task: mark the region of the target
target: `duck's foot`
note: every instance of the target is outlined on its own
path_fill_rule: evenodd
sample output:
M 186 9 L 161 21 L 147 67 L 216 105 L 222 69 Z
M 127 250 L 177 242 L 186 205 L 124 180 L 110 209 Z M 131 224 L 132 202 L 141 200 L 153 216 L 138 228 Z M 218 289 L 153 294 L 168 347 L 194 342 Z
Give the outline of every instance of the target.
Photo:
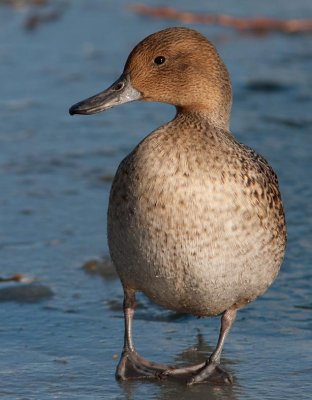
M 136 351 L 132 350 L 124 350 L 116 370 L 115 376 L 117 380 L 126 380 L 142 378 L 155 378 L 159 379 L 162 375 L 163 372 L 169 370 L 173 367 L 167 365 L 155 363 L 148 360 L 140 356 Z
M 165 371 L 161 373 L 161 376 L 174 376 L 178 377 L 187 376 L 191 376 L 187 381 L 187 385 L 192 385 L 198 383 L 203 383 L 208 381 L 212 381 L 221 383 L 232 384 L 233 382 L 233 376 L 226 371 L 217 364 L 209 360 L 203 363 L 188 367 L 180 368 L 169 368 Z

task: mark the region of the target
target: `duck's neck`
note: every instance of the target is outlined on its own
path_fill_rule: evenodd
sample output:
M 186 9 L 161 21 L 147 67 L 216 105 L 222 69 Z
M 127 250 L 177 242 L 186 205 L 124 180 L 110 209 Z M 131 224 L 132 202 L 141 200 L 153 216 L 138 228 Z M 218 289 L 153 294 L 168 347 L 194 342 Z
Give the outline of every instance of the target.
M 228 131 L 230 130 L 230 112 L 221 113 L 223 114 L 210 112 L 203 108 L 197 108 L 195 109 L 187 107 L 176 107 L 176 118 L 184 118 L 196 120 L 205 121 L 210 125 Z

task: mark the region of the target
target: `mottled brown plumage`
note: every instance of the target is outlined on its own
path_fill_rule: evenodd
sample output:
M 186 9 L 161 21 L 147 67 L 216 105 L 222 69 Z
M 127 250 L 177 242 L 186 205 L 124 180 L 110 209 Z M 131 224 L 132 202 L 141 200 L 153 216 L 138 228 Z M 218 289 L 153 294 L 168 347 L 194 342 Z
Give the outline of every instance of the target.
M 135 376 L 184 375 L 191 376 L 189 383 L 201 382 L 218 372 L 229 382 L 233 378 L 218 366 L 225 337 L 234 321 L 237 309 L 252 301 L 269 287 L 277 276 L 285 252 L 286 234 L 284 214 L 276 175 L 267 162 L 250 148 L 237 142 L 229 130 L 231 102 L 231 86 L 228 72 L 213 45 L 199 33 L 185 28 L 170 28 L 147 37 L 136 46 L 128 58 L 122 77 L 106 91 L 73 107 L 70 113 L 93 113 L 133 99 L 167 102 L 176 106 L 177 114 L 173 120 L 148 135 L 120 164 L 113 183 L 110 197 L 108 217 L 108 237 L 110 253 L 125 290 L 125 345 L 116 375 L 120 380 Z M 131 324 L 134 308 L 135 291 L 142 291 L 156 303 L 173 310 L 200 316 L 222 315 L 221 330 L 217 347 L 207 362 L 196 366 L 177 369 L 149 362 L 136 354 L 131 335 Z

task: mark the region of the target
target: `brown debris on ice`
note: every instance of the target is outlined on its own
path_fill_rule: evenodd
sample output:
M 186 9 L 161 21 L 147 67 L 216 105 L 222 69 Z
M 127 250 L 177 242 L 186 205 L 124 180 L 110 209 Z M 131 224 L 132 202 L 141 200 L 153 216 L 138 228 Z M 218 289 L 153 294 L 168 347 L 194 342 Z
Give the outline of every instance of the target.
M 15 274 L 9 277 L 0 277 L 0 283 L 5 282 L 30 282 L 31 280 L 23 275 L 21 274 Z
M 180 21 L 184 23 L 196 23 L 220 25 L 233 28 L 241 32 L 248 32 L 256 34 L 260 34 L 267 33 L 271 31 L 275 31 L 289 34 L 300 33 L 312 33 L 312 19 L 301 20 L 297 19 L 292 19 L 286 20 L 263 17 L 245 18 L 238 18 L 226 15 L 216 15 L 210 14 L 179 11 L 171 7 L 153 7 L 142 4 L 138 4 L 130 6 L 130 9 L 139 14 L 157 18 L 167 19 Z

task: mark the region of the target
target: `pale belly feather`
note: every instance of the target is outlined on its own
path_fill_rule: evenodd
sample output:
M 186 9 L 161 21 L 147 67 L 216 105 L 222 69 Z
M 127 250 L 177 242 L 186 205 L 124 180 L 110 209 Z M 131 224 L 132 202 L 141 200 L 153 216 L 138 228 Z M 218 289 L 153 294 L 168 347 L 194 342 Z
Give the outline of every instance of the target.
M 266 224 L 259 217 L 260 208 L 255 206 L 250 199 L 248 194 L 237 181 L 229 179 L 225 184 L 209 170 L 192 169 L 180 156 L 170 160 L 166 159 L 166 154 L 159 153 L 155 159 L 141 157 L 135 152 L 127 157 L 120 166 L 115 178 L 111 193 L 108 217 L 108 237 L 111 256 L 124 286 L 143 292 L 155 302 L 167 308 L 196 315 L 217 315 L 233 305 L 241 306 L 247 303 L 265 291 L 277 275 L 283 255 L 280 247 L 273 245 L 272 221 Z

